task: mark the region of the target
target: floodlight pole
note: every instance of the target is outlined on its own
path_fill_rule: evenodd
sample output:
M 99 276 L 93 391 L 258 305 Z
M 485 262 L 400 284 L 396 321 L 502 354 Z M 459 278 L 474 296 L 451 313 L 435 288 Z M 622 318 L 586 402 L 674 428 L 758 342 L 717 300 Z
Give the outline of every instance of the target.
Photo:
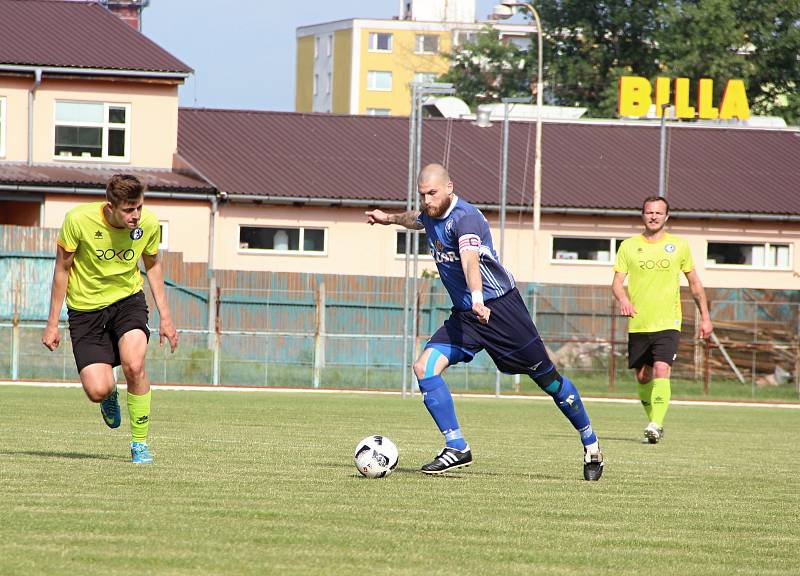
M 521 103 L 526 103 L 531 101 L 531 96 L 526 97 L 509 97 L 500 99 L 504 106 L 503 140 L 502 159 L 501 191 L 500 208 L 500 234 L 499 255 L 501 263 L 504 262 L 505 232 L 506 218 L 507 190 L 508 172 L 509 120 L 510 104 Z
M 666 125 L 665 122 L 667 110 L 669 106 L 669 103 L 663 103 L 661 106 L 660 141 L 659 171 L 658 196 L 661 198 L 665 197 L 665 129 Z
M 408 390 L 414 397 L 414 386 L 408 387 L 409 368 L 410 362 L 409 357 L 410 347 L 416 352 L 418 303 L 417 299 L 419 230 L 406 230 L 405 278 L 405 293 L 403 357 L 402 397 L 405 398 Z M 409 135 L 409 164 L 407 210 L 419 210 L 419 196 L 416 192 L 417 175 L 421 168 L 422 132 L 422 106 L 424 96 L 436 94 L 454 94 L 453 84 L 429 82 L 411 82 L 411 103 Z M 413 282 L 409 283 L 409 262 L 412 251 L 412 235 L 413 237 Z M 411 325 L 411 344 L 409 347 L 409 321 Z

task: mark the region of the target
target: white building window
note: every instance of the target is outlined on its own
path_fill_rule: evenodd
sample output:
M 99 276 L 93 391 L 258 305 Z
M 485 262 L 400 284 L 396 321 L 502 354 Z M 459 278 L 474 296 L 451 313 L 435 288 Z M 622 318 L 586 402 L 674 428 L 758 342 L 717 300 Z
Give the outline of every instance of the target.
M 414 77 L 414 81 L 420 83 L 429 83 L 434 82 L 438 78 L 439 74 L 434 72 L 415 72 Z
M 319 36 L 315 36 L 314 41 L 314 57 L 316 60 L 319 56 L 320 41 L 320 37 Z
M 423 34 L 417 34 L 415 44 L 415 52 L 417 53 L 434 54 L 439 52 L 439 35 Z
M 392 52 L 393 35 L 390 33 L 369 33 L 369 42 L 368 46 L 370 51 L 385 52 Z
M 6 98 L 0 95 L 0 157 L 5 157 L 6 151 L 5 152 L 6 144 L 6 134 L 5 136 L 6 128 Z
M 455 30 L 453 34 L 453 41 L 455 45 L 462 45 L 467 42 L 474 43 L 478 38 L 478 31 L 459 30 Z
M 419 231 L 419 238 L 418 253 L 421 258 L 431 258 L 427 235 L 425 232 Z M 396 250 L 395 254 L 401 256 L 405 256 L 405 247 L 407 231 L 401 230 L 396 232 Z M 413 255 L 413 235 L 411 238 L 411 252 Z
M 571 237 L 552 237 L 551 261 L 561 263 L 568 263 L 572 262 L 582 264 L 591 263 L 609 265 L 613 264 L 616 256 L 616 250 L 621 240 L 612 238 Z
M 243 252 L 305 253 L 319 255 L 326 253 L 326 229 L 295 227 L 279 227 L 239 226 L 239 249 Z
M 791 269 L 791 251 L 790 244 L 757 243 L 720 242 L 707 242 L 706 267 L 726 267 L 787 270 Z
M 313 94 L 315 97 L 318 93 L 319 78 L 319 74 L 314 74 L 313 77 L 313 84 L 312 91 L 313 89 Z
M 333 44 L 333 35 L 329 35 L 327 36 L 326 53 L 327 57 L 330 58 L 332 54 Z
M 331 93 L 332 85 L 332 76 L 331 72 L 328 72 L 327 75 L 326 90 L 326 94 L 330 94 Z
M 374 116 L 388 116 L 391 114 L 391 110 L 387 108 L 366 108 L 367 115 Z
M 161 250 L 168 250 L 169 240 L 169 223 L 166 221 L 159 221 L 159 235 L 160 233 L 158 249 Z
M 93 102 L 55 101 L 55 114 L 54 155 L 57 159 L 73 158 L 118 161 L 128 161 L 130 145 L 130 105 Z
M 367 89 L 377 91 L 392 91 L 392 71 L 368 71 L 367 76 Z

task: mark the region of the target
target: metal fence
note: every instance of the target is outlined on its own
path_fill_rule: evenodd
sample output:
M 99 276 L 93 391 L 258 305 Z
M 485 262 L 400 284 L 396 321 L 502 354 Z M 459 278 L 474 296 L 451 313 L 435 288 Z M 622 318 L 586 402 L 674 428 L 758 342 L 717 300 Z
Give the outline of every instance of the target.
M 217 330 L 211 331 L 195 328 L 207 318 L 207 290 L 168 287 L 169 305 L 192 314 L 191 321 L 180 321 L 187 313 L 176 313 L 181 343 L 175 354 L 159 347 L 157 313 L 151 313 L 151 326 L 155 327 L 149 346 L 147 368 L 152 382 L 163 383 L 352 389 L 400 389 L 403 373 L 403 292 L 359 292 L 341 288 L 325 290 L 324 283 L 289 290 L 224 288 L 219 290 Z M 675 392 L 737 398 L 800 399 L 800 303 L 787 300 L 758 301 L 710 298 L 718 343 L 699 341 L 695 336 L 698 320 L 694 302 L 685 298 L 682 342 L 672 378 L 683 383 Z M 557 366 L 591 393 L 635 395 L 635 386 L 627 366 L 627 320 L 617 315 L 608 287 L 528 286 L 519 287 Z M 44 323 L 17 315 L 0 325 L 0 379 L 77 381 L 68 332 L 62 323 L 62 346 L 53 354 L 40 344 Z M 497 374 L 489 356 L 481 352 L 472 363 L 448 368 L 447 381 L 454 390 L 504 393 L 526 393 L 536 389 L 528 380 Z M 422 281 L 418 292 L 417 341 L 408 355 L 412 358 L 449 314 L 449 298 L 438 283 Z M 37 290 L 36 286 L 15 286 L 29 294 Z

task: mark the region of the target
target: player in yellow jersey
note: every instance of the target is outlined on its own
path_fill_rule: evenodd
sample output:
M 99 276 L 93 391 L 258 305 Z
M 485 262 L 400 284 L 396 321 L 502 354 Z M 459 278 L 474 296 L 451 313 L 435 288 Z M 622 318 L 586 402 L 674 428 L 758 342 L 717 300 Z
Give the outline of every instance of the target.
M 686 276 L 694 300 L 701 314 L 699 338 L 708 338 L 713 330 L 703 286 L 695 269 L 687 242 L 682 238 L 666 232 L 665 226 L 669 216 L 669 205 L 665 198 L 649 197 L 643 201 L 642 218 L 645 228 L 642 234 L 629 238 L 622 242 L 617 252 L 612 289 L 613 295 L 619 303 L 621 315 L 630 317 L 628 346 L 629 368 L 634 369 L 639 386 L 639 396 L 649 420 L 644 432 L 646 442 L 657 444 L 663 437 L 663 423 L 671 395 L 670 383 L 671 367 L 677 356 L 681 325 L 680 276 L 682 272 Z M 628 279 L 627 295 L 624 285 L 626 275 Z
M 48 322 L 42 337 L 43 344 L 52 351 L 58 347 L 60 340 L 58 325 L 61 309 L 66 297 L 70 333 L 75 361 L 85 393 L 90 400 L 101 404 L 101 413 L 108 427 L 117 428 L 122 420 L 112 368 L 121 365 L 127 384 L 127 402 L 132 434 L 131 451 L 132 463 L 149 464 L 152 459 L 147 443 L 150 416 L 151 392 L 145 368 L 145 357 L 150 333 L 147 325 L 148 313 L 138 261 L 141 257 L 146 269 L 151 292 L 160 316 L 160 345 L 167 339 L 173 353 L 179 341 L 166 300 L 161 264 L 158 258 L 159 224 L 154 214 L 143 208 L 145 187 L 135 176 L 121 174 L 111 177 L 106 190 L 106 201 L 85 204 L 68 211 L 59 235 Z

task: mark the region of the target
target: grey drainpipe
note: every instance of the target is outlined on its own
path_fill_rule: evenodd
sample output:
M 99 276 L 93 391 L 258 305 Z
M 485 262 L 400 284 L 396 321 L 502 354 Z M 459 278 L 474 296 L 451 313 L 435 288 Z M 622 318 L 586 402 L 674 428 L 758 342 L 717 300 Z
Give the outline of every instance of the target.
M 29 91 L 28 106 L 28 153 L 27 164 L 32 166 L 33 144 L 33 108 L 35 97 L 35 92 L 41 83 L 42 77 L 42 69 L 38 67 L 33 69 L 34 75 L 34 83 Z

